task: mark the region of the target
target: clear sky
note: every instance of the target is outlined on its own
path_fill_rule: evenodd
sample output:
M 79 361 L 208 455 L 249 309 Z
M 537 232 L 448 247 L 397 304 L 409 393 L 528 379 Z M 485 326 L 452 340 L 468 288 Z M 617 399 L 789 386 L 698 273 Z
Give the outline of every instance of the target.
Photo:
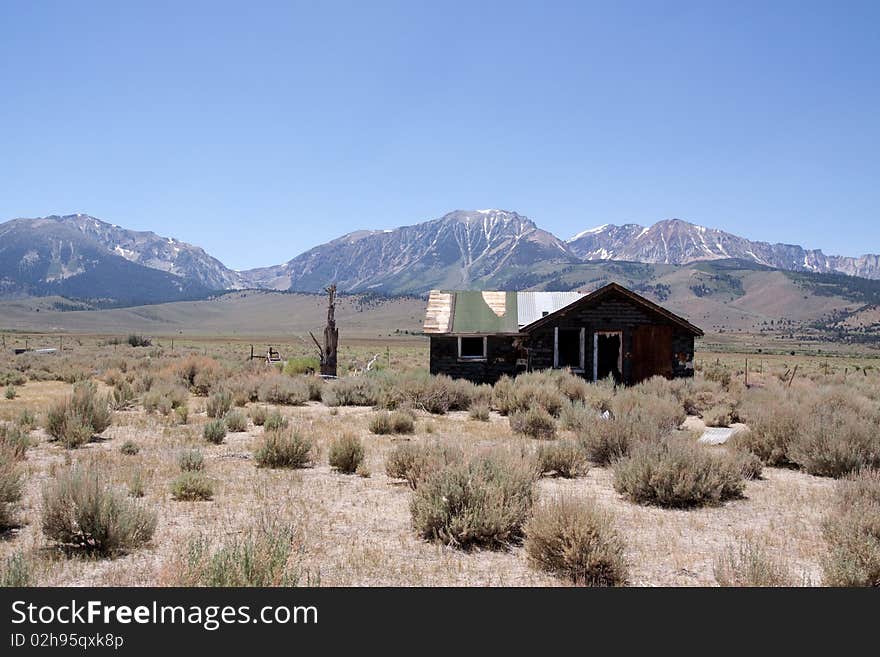
M 848 255 L 880 251 L 880 2 L 530 2 L 183 2 L 118 2 L 4 0 L 0 5 L 0 219 L 84 212 L 117 224 L 195 242 L 235 269 L 277 264 L 342 233 L 361 228 L 389 228 L 435 218 L 455 209 L 501 208 L 518 211 L 563 238 L 600 223 L 652 223 L 674 216 L 757 239 L 788 242 Z

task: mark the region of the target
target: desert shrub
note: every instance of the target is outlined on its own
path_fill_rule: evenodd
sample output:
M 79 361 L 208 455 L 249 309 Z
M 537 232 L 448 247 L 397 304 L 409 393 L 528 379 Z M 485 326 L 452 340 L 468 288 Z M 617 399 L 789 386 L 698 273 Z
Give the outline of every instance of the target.
M 444 414 L 449 411 L 460 410 L 468 410 L 476 394 L 476 385 L 465 379 L 453 379 L 445 375 L 433 375 L 417 372 L 412 372 L 402 375 L 379 374 L 370 378 L 375 384 L 377 398 L 374 405 L 388 409 L 407 407 L 421 409 L 433 414 Z
M 5 393 L 5 398 L 8 400 L 14 400 L 17 395 L 16 388 L 10 385 L 6 388 Z
M 485 422 L 489 421 L 490 415 L 490 408 L 488 404 L 483 402 L 473 404 L 469 410 L 469 415 L 470 419 Z
M 17 460 L 24 459 L 27 449 L 31 446 L 31 442 L 28 433 L 17 424 L 0 423 L 0 452 L 11 456 Z
M 360 439 L 354 435 L 345 433 L 333 440 L 330 445 L 328 461 L 330 466 L 343 473 L 348 474 L 354 473 L 362 463 L 364 458 L 364 448 Z
M 828 548 L 822 560 L 824 584 L 831 586 L 880 586 L 880 469 L 867 469 L 837 482 L 834 500 L 823 524 L 823 534 Z
M 477 546 L 500 547 L 518 539 L 522 533 L 522 527 L 531 509 L 534 478 L 534 464 L 519 456 L 499 451 L 480 454 L 430 471 L 415 489 L 410 507 L 414 526 L 422 537 L 443 542 L 461 548 Z
M 148 347 L 152 345 L 151 339 L 145 336 L 141 335 L 134 334 L 130 334 L 127 340 L 128 344 L 133 347 Z
M 206 407 L 207 416 L 210 418 L 221 418 L 232 408 L 232 394 L 227 390 L 218 390 L 210 395 L 207 400 Z
M 799 434 L 789 447 L 789 457 L 808 473 L 819 476 L 841 477 L 864 468 L 880 468 L 880 426 L 871 422 L 869 418 L 858 414 L 853 409 L 833 408 L 821 403 L 810 409 L 808 420 L 804 422 Z
M 316 376 L 304 376 L 302 380 L 308 391 L 308 398 L 310 401 L 321 402 L 323 390 L 324 380 Z
M 186 425 L 188 421 L 189 413 L 189 406 L 185 404 L 174 409 L 174 414 L 177 422 L 181 425 Z
M 14 524 L 14 513 L 17 505 L 23 495 L 24 475 L 17 458 L 15 451 L 3 445 L 0 449 L 0 528 L 5 528 Z
M 715 559 L 713 570 L 714 576 L 719 586 L 726 587 L 786 587 L 794 585 L 795 581 L 791 573 L 783 563 L 773 557 L 766 546 L 762 543 L 753 539 L 743 539 L 736 546 L 731 545 Z
M 70 397 L 52 405 L 47 412 L 45 427 L 48 434 L 55 440 L 61 441 L 69 448 L 77 447 L 89 441 L 93 435 L 99 434 L 111 426 L 112 414 L 109 407 L 109 400 L 105 397 L 98 397 L 94 383 L 84 382 L 75 385 L 73 393 Z
M 126 381 L 122 381 L 116 384 L 112 390 L 110 403 L 113 410 L 123 410 L 131 408 L 134 404 L 136 396 L 133 387 Z
M 298 431 L 273 430 L 266 432 L 254 453 L 255 461 L 259 467 L 282 468 L 301 468 L 306 467 L 312 462 L 315 445 L 313 440 Z
M 183 586 L 239 587 L 295 586 L 299 583 L 300 574 L 294 559 L 298 538 L 293 528 L 264 520 L 256 527 L 239 536 L 228 539 L 218 546 L 209 538 L 201 536 L 190 541 L 180 567 L 176 569 L 177 579 L 174 583 Z
M 204 356 L 190 355 L 181 360 L 175 367 L 176 373 L 182 383 L 195 394 L 202 396 L 207 396 L 218 382 L 223 379 L 221 366 L 214 359 Z
M 390 478 L 405 479 L 411 488 L 415 489 L 429 473 L 450 464 L 461 461 L 464 457 L 462 449 L 444 442 L 428 443 L 419 443 L 406 442 L 397 444 L 386 457 L 385 466 L 386 473 Z
M 255 376 L 239 375 L 227 380 L 225 385 L 226 389 L 231 393 L 233 404 L 237 407 L 243 407 L 248 403 L 258 400 L 258 395 L 259 379 Z
M 0 370 L 0 385 L 5 386 L 22 386 L 27 382 L 27 378 L 23 373 L 12 370 Z
M 258 398 L 261 402 L 285 405 L 300 405 L 309 400 L 309 389 L 302 378 L 293 378 L 277 374 L 273 374 L 262 381 L 258 389 Z
M 222 444 L 227 432 L 225 422 L 221 419 L 214 419 L 205 424 L 203 431 L 203 437 L 208 441 L 214 444 Z
M 29 587 L 34 585 L 33 563 L 22 552 L 9 555 L 0 567 L 0 587 Z
M 578 432 L 584 430 L 589 423 L 595 419 L 597 412 L 594 408 L 587 406 L 584 402 L 574 401 L 564 405 L 560 413 L 559 422 L 560 428 L 567 430 Z
M 249 413 L 251 420 L 255 426 L 262 426 L 264 425 L 269 413 L 269 408 L 262 406 L 256 406 L 250 409 Z
M 742 414 L 749 427 L 749 431 L 739 433 L 732 439 L 731 444 L 754 453 L 766 464 L 772 466 L 783 466 L 793 464 L 790 452 L 792 444 L 801 433 L 804 422 L 804 412 L 798 399 L 788 391 L 777 388 L 770 388 L 766 390 L 752 392 L 743 404 Z
M 715 504 L 741 496 L 745 483 L 740 463 L 727 455 L 710 453 L 705 447 L 683 440 L 667 439 L 652 443 L 641 442 L 631 450 L 630 454 L 614 463 L 614 488 L 634 502 L 674 508 L 683 508 Z
M 555 574 L 581 586 L 618 586 L 624 584 L 629 574 L 624 555 L 624 544 L 614 527 L 610 515 L 596 508 L 592 501 L 579 501 L 561 497 L 539 505 L 525 526 L 525 550 L 531 564 L 538 569 Z
M 64 546 L 106 556 L 130 551 L 148 542 L 152 537 L 156 527 L 157 519 L 156 513 L 130 500 L 123 492 L 112 488 L 104 483 L 96 469 L 75 466 L 58 474 L 44 486 L 43 493 L 42 531 L 46 537 Z
M 670 398 L 646 394 L 636 388 L 618 393 L 611 401 L 611 410 L 601 416 L 597 414 L 583 416 L 583 425 L 578 433 L 579 443 L 590 460 L 601 465 L 607 465 L 627 455 L 636 446 L 642 443 L 655 443 L 668 434 L 684 419 L 683 410 L 677 402 Z
M 302 357 L 296 357 L 288 359 L 283 369 L 283 373 L 289 376 L 293 376 L 313 373 L 319 371 L 320 367 L 320 362 L 318 358 L 313 356 L 304 356 Z
M 224 421 L 227 427 L 230 432 L 242 432 L 247 430 L 247 418 L 241 411 L 235 410 L 231 410 L 224 416 Z
M 20 413 L 16 421 L 16 422 L 24 431 L 29 431 L 37 426 L 37 419 L 35 414 L 30 409 L 24 408 Z
M 129 496 L 136 498 L 140 498 L 144 496 L 145 492 L 146 484 L 143 468 L 137 467 L 130 470 L 126 476 L 126 483 Z
M 136 443 L 131 440 L 126 440 L 120 447 L 120 453 L 131 456 L 139 454 L 140 449 Z
M 515 433 L 521 434 L 535 439 L 546 440 L 552 439 L 556 437 L 556 423 L 552 416 L 541 406 L 534 406 L 525 411 L 516 411 L 509 415 L 510 428 Z
M 177 384 L 165 383 L 153 386 L 142 396 L 142 404 L 144 408 L 148 413 L 157 412 L 165 416 L 167 416 L 177 409 L 187 405 L 188 393 L 186 389 Z
M 718 364 L 712 364 L 702 369 L 703 376 L 706 380 L 719 383 L 726 388 L 730 385 L 731 379 L 731 373 L 725 366 Z
M 287 418 L 283 417 L 278 410 L 272 410 L 265 418 L 263 423 L 264 429 L 267 432 L 274 431 L 288 427 L 288 422 Z
M 560 477 L 571 478 L 585 474 L 588 468 L 587 458 L 584 452 L 576 442 L 571 440 L 560 440 L 541 444 L 538 449 L 537 456 L 538 472 L 542 474 L 553 473 Z
M 763 471 L 763 463 L 759 457 L 753 453 L 746 450 L 742 450 L 734 448 L 729 453 L 731 459 L 738 463 L 743 476 L 747 480 L 752 480 L 761 478 Z
M 719 383 L 700 378 L 678 378 L 671 381 L 664 380 L 668 385 L 668 389 L 676 398 L 688 415 L 701 415 L 707 410 L 724 402 L 730 402 L 734 401 Z M 652 379 L 645 383 L 651 383 Z
M 203 453 L 197 448 L 183 449 L 178 455 L 177 463 L 181 471 L 190 471 L 188 472 L 201 471 L 204 467 L 204 460 Z
M 737 421 L 736 415 L 734 410 L 729 404 L 718 404 L 704 411 L 702 418 L 706 425 L 710 427 L 727 427 L 731 424 Z
M 322 400 L 324 404 L 331 407 L 342 406 L 374 406 L 378 403 L 381 391 L 378 377 L 373 375 L 345 377 L 334 380 L 324 385 L 322 393 Z
M 195 471 L 183 471 L 174 479 L 171 485 L 172 496 L 175 500 L 182 501 L 208 501 L 212 499 L 213 495 L 213 485 L 210 479 L 201 472 Z
M 389 434 L 410 434 L 414 432 L 414 420 L 411 414 L 404 411 L 379 411 L 372 416 L 369 423 L 369 429 L 371 433 L 382 435 Z

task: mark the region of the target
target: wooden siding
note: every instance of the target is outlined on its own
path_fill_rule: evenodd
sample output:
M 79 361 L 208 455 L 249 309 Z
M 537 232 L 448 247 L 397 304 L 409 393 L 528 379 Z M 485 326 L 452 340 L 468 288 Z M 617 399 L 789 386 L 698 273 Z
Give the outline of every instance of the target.
M 592 305 L 561 313 L 555 320 L 532 329 L 525 338 L 502 335 L 489 335 L 487 345 L 487 360 L 478 362 L 458 360 L 456 336 L 431 336 L 430 369 L 433 374 L 443 373 L 456 378 L 466 378 L 479 383 L 493 383 L 503 374 L 514 375 L 518 372 L 516 364 L 518 353 L 513 340 L 519 339 L 527 350 L 527 368 L 532 371 L 553 368 L 554 340 L 555 329 L 585 329 L 585 364 L 583 376 L 592 380 L 593 366 L 593 336 L 596 331 L 621 331 L 623 339 L 623 381 L 628 384 L 655 374 L 676 377 L 693 377 L 694 335 L 679 325 L 642 307 L 622 296 L 607 296 Z M 649 350 L 650 362 L 639 368 L 634 367 L 634 336 L 639 327 L 665 327 L 651 332 L 650 344 L 641 347 Z

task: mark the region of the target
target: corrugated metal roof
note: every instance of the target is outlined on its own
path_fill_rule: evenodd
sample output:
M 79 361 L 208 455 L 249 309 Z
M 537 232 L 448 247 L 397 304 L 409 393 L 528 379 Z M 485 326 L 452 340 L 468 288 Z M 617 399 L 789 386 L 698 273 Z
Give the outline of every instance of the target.
M 519 327 L 525 326 L 578 300 L 584 294 L 577 292 L 534 292 L 526 291 L 517 293 L 518 323 Z

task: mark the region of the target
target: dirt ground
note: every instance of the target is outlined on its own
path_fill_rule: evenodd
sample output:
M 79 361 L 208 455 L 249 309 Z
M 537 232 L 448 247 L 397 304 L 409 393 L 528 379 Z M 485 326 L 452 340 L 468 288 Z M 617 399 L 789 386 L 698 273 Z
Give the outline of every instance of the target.
M 411 526 L 409 505 L 412 493 L 406 485 L 384 475 L 384 459 L 396 440 L 424 441 L 437 438 L 483 444 L 522 440 L 511 435 L 506 418 L 493 413 L 489 423 L 470 420 L 463 411 L 436 417 L 420 412 L 413 437 L 374 436 L 366 428 L 373 409 L 349 406 L 335 411 L 313 401 L 301 407 L 277 407 L 292 422 L 317 438 L 319 454 L 314 467 L 298 470 L 257 469 L 251 451 L 264 429 L 249 424 L 248 431 L 228 434 L 223 445 L 211 445 L 202 438 L 205 398 L 190 397 L 190 424 L 179 426 L 140 410 L 117 412 L 102 441 L 71 451 L 51 442 L 40 428 L 34 432 L 40 443 L 27 452 L 27 488 L 20 512 L 21 526 L 0 536 L 0 559 L 19 550 L 39 555 L 38 585 L 138 586 L 173 583 L 175 564 L 190 539 L 201 534 L 223 538 L 249 529 L 261 513 L 294 524 L 303 540 L 300 558 L 301 583 L 328 586 L 528 586 L 561 585 L 559 580 L 531 569 L 520 545 L 501 551 L 465 552 L 420 540 Z M 746 537 L 760 539 L 806 583 L 820 583 L 819 558 L 824 548 L 820 525 L 835 482 L 791 470 L 765 468 L 763 479 L 748 482 L 744 498 L 720 506 L 684 511 L 641 506 L 623 500 L 613 489 L 610 469 L 593 466 L 585 476 L 571 480 L 544 478 L 538 482 L 538 496 L 565 495 L 594 498 L 611 511 L 626 544 L 632 586 L 714 585 L 713 562 L 717 554 Z M 141 502 L 159 511 L 158 527 L 151 545 L 126 556 L 102 560 L 61 555 L 43 539 L 40 529 L 42 484 L 70 460 L 98 462 L 111 480 L 123 486 L 137 473 L 146 485 Z M 182 447 L 198 445 L 205 454 L 207 474 L 216 482 L 213 501 L 183 502 L 171 498 L 170 483 L 178 473 L 177 456 Z M 363 438 L 370 477 L 338 474 L 327 465 L 328 442 L 345 429 Z M 56 382 L 27 382 L 15 400 L 0 400 L 1 415 L 11 417 L 22 407 L 40 411 L 52 400 L 70 393 L 72 385 Z M 118 448 L 128 439 L 140 446 L 139 454 L 126 457 Z

